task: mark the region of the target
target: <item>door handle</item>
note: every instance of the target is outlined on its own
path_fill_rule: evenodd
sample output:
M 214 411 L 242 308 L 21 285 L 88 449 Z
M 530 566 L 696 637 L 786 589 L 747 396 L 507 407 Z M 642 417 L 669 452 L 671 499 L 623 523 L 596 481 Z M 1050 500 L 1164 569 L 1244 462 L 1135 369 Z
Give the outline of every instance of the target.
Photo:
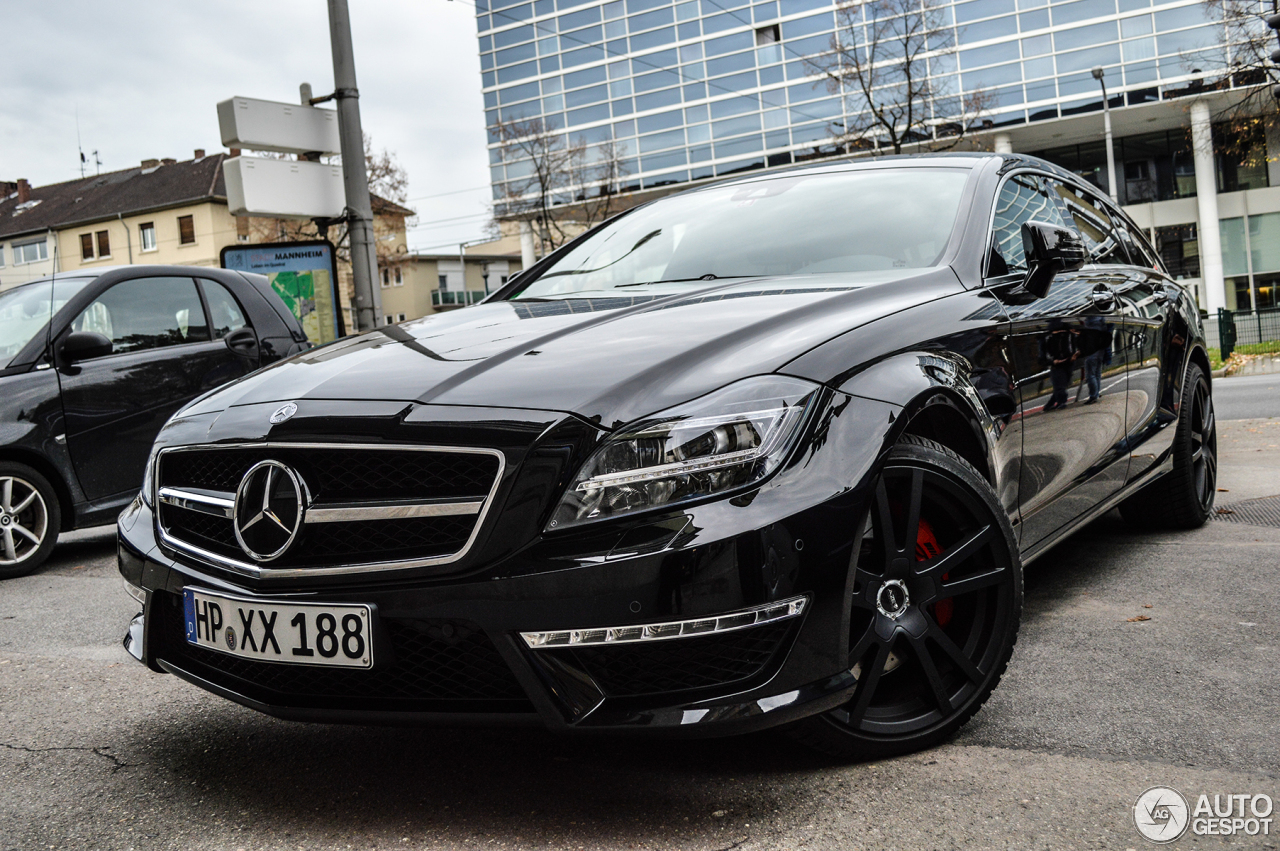
M 1097 285 L 1091 293 L 1091 301 L 1094 306 L 1100 310 L 1108 312 L 1114 309 L 1116 301 L 1115 295 L 1110 289 L 1103 285 Z

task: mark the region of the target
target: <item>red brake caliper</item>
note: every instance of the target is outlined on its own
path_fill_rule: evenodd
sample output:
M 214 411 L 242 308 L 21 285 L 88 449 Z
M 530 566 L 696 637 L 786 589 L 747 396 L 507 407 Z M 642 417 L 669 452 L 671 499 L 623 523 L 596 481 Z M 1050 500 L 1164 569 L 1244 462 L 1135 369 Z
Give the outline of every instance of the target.
M 920 518 L 916 544 L 916 557 L 918 561 L 924 561 L 935 557 L 941 553 L 941 549 L 931 526 L 926 519 Z M 949 623 L 953 613 L 954 604 L 952 598 L 945 598 L 935 602 L 933 607 L 935 619 L 939 626 L 944 627 Z M 944 574 L 941 580 L 946 581 L 950 574 Z

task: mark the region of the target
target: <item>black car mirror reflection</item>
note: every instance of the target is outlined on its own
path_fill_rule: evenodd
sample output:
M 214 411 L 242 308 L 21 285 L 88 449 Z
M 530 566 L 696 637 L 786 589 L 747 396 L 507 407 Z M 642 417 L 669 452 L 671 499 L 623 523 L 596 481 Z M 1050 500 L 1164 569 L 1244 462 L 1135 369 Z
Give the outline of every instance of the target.
M 1072 229 L 1040 221 L 1028 221 L 1020 227 L 1028 270 L 1022 289 L 1036 298 L 1043 298 L 1048 294 L 1053 278 L 1059 273 L 1078 270 L 1086 264 L 1087 254 L 1082 237 Z
M 112 354 L 113 350 L 113 345 L 110 339 L 101 333 L 84 331 L 70 333 L 64 338 L 58 350 L 60 361 L 64 364 L 70 364 L 75 362 L 97 358 Z

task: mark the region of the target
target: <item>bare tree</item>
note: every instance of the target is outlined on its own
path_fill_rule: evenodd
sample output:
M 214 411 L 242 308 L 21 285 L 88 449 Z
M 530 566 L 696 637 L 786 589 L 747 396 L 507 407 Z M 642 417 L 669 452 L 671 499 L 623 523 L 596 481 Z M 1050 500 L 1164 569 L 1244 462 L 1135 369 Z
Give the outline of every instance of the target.
M 1266 164 L 1265 133 L 1280 134 L 1280 99 L 1275 92 L 1280 83 L 1280 67 L 1270 61 L 1270 54 L 1280 46 L 1276 31 L 1267 27 L 1263 16 L 1280 13 L 1280 0 L 1203 0 L 1207 15 L 1225 27 L 1226 43 L 1229 54 L 1226 68 L 1217 80 L 1206 81 L 1205 88 L 1216 88 L 1229 91 L 1228 103 L 1213 117 L 1226 130 L 1214 139 L 1223 153 L 1235 159 L 1242 165 L 1257 167 Z
M 936 149 L 956 146 L 987 106 L 990 98 L 982 91 L 959 94 L 953 82 L 938 82 L 939 76 L 929 76 L 929 62 L 956 52 L 955 31 L 946 18 L 943 0 L 840 0 L 836 8 L 837 28 L 827 52 L 806 58 L 806 67 L 824 76 L 830 92 L 843 95 L 856 116 L 835 124 L 834 137 L 848 148 L 881 147 L 882 140 L 898 155 L 905 144 L 926 143 Z
M 545 254 L 612 214 L 617 206 L 617 195 L 627 172 L 622 149 L 612 140 L 590 147 L 582 137 L 574 139 L 551 127 L 540 117 L 498 122 L 493 129 L 501 146 L 502 157 L 508 164 L 508 175 L 520 175 L 507 182 L 504 196 L 496 206 L 495 213 L 498 218 L 528 220 L 534 228 Z

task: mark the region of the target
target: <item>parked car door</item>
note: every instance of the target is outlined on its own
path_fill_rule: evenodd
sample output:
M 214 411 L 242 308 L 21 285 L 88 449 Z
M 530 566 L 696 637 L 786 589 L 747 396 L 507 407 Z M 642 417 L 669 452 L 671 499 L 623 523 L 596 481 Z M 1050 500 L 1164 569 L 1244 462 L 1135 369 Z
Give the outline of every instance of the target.
M 260 333 L 253 325 L 245 308 L 227 286 L 220 282 L 200 277 L 198 283 L 210 321 L 211 342 L 192 345 L 186 363 L 189 371 L 195 394 L 203 393 L 246 374 L 260 365 L 261 354 L 255 351 L 252 356 L 236 355 L 225 343 L 225 338 L 234 332 L 246 329 Z
M 1114 355 L 1121 326 L 1114 289 L 1127 258 L 1119 244 L 1099 229 L 1086 208 L 1065 204 L 1062 184 L 1028 172 L 1009 176 L 999 192 L 994 220 L 989 275 L 1003 298 L 1011 321 L 1009 346 L 1019 389 L 1017 425 L 1022 434 L 1023 453 L 1019 481 L 1020 543 L 1026 550 L 1122 488 L 1125 478 L 1126 373 L 1123 360 Z M 1045 299 L 1020 296 L 1017 287 L 1028 266 L 1022 250 L 1021 225 L 1030 220 L 1043 221 L 1081 231 L 1093 261 L 1080 270 L 1057 275 Z
M 1129 397 L 1127 427 L 1130 456 L 1128 478 L 1133 480 L 1145 472 L 1170 450 L 1175 435 L 1181 372 L 1185 365 L 1190 331 L 1178 316 L 1176 308 L 1181 289 L 1162 272 L 1154 252 L 1141 234 L 1117 214 L 1114 220 L 1132 261 L 1129 271 L 1130 285 L 1121 295 L 1125 316 L 1125 332 L 1128 342 Z
M 66 425 L 66 440 L 78 479 L 89 501 L 137 491 L 152 443 L 164 422 L 199 390 L 192 369 L 210 347 L 223 345 L 211 340 L 208 320 L 194 280 L 189 277 L 145 277 L 119 281 L 101 294 L 74 319 L 67 330 L 103 333 L 113 344 L 112 354 L 70 365 L 59 364 L 59 378 Z

